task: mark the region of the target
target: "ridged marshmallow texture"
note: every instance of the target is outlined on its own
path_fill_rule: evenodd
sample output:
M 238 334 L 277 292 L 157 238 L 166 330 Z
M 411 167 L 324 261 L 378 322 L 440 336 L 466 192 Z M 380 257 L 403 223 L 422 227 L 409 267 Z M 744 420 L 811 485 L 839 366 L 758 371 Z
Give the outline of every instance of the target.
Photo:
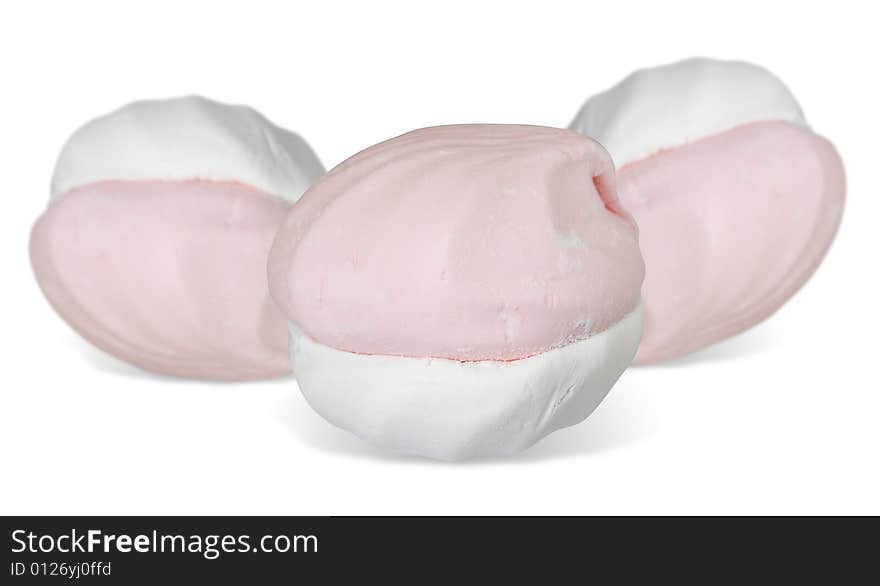
M 240 183 L 292 203 L 297 201 L 304 191 L 324 173 L 323 166 L 307 143 L 298 135 L 275 125 L 250 107 L 224 104 L 198 96 L 134 102 L 84 125 L 74 133 L 63 148 L 53 172 L 51 194 L 54 199 L 76 187 L 104 181 L 182 181 L 195 180 Z
M 514 125 L 463 125 L 421 129 L 368 148 L 339 165 L 313 186 L 290 212 L 273 245 L 269 263 L 270 291 L 291 322 L 293 357 L 300 387 L 312 406 L 332 422 L 372 442 L 397 451 L 447 459 L 502 454 L 522 449 L 557 427 L 580 421 L 596 406 L 631 359 L 640 334 L 639 290 L 644 272 L 635 225 L 617 201 L 613 166 L 605 150 L 593 141 L 566 130 Z M 569 399 L 576 408 L 561 419 L 553 415 Z
M 196 378 L 230 380 L 275 377 L 290 372 L 286 320 L 268 295 L 265 273 L 266 259 L 274 234 L 290 206 L 324 171 L 318 159 L 301 137 L 277 127 L 250 108 L 222 104 L 197 97 L 133 103 L 83 126 L 68 140 L 56 164 L 49 207 L 33 226 L 30 249 L 35 276 L 52 306 L 81 335 L 106 352 L 145 369 L 164 374 Z
M 607 147 L 618 167 L 619 197 L 638 222 L 646 272 L 642 293 L 645 313 L 645 332 L 635 361 L 645 363 L 669 360 L 737 334 L 770 316 L 808 280 L 828 249 L 841 219 L 845 190 L 843 166 L 831 143 L 809 130 L 796 100 L 777 78 L 764 69 L 747 63 L 694 59 L 635 72 L 613 88 L 588 100 L 571 125 L 572 129 L 592 137 Z

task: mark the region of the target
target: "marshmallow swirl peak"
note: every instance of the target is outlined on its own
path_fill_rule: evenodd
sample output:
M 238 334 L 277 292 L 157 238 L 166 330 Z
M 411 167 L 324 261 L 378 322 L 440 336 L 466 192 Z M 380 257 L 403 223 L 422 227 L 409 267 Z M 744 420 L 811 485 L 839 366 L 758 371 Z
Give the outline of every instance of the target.
M 306 192 L 288 216 L 275 241 L 269 259 L 270 292 L 289 319 L 308 336 L 326 346 L 355 353 L 442 358 L 464 361 L 521 359 L 591 337 L 613 326 L 637 307 L 644 269 L 638 246 L 637 228 L 617 200 L 613 166 L 607 152 L 597 143 L 569 130 L 517 125 L 455 125 L 416 130 L 364 150 L 342 163 Z

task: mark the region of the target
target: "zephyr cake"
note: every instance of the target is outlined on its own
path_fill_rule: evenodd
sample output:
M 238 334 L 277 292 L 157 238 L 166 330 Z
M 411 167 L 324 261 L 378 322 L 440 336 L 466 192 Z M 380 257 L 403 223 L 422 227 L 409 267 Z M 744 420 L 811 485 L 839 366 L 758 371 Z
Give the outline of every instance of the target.
M 619 199 L 637 220 L 646 269 L 643 291 L 645 332 L 635 361 L 643 363 L 657 362 L 681 356 L 743 331 L 770 316 L 794 294 L 815 271 L 829 247 L 841 220 L 846 183 L 842 163 L 832 144 L 810 130 L 794 97 L 778 79 L 762 68 L 747 63 L 695 59 L 635 72 L 611 89 L 588 100 L 570 127 L 597 140 L 609 150 L 618 168 Z
M 552 431 L 582 421 L 599 403 L 634 356 L 641 332 L 640 289 L 644 272 L 635 224 L 618 204 L 612 163 L 602 146 L 567 130 L 515 125 L 462 125 L 420 129 L 368 148 L 339 165 L 310 189 L 288 215 L 274 242 L 269 259 L 270 292 L 290 321 L 292 359 L 299 386 L 311 406 L 330 422 L 380 446 L 399 452 L 450 460 L 512 453 L 525 448 Z
M 264 270 L 272 239 L 288 208 L 324 171 L 318 159 L 301 137 L 276 127 L 251 108 L 222 104 L 194 96 L 169 100 L 136 102 L 86 124 L 69 139 L 59 158 L 53 175 L 50 205 L 32 228 L 30 251 L 34 274 L 51 305 L 78 333 L 104 351 L 149 371 L 186 377 L 231 380 L 276 377 L 290 372 L 286 320 L 269 296 Z

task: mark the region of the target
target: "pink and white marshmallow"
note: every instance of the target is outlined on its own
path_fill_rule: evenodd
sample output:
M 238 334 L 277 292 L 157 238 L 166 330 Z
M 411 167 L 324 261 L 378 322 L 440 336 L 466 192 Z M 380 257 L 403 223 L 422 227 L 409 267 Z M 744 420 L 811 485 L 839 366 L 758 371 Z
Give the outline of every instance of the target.
M 809 279 L 828 250 L 841 220 L 845 190 L 844 167 L 832 144 L 810 130 L 794 97 L 776 77 L 764 69 L 747 63 L 695 59 L 635 72 L 613 88 L 588 100 L 569 127 L 601 142 L 610 152 L 618 169 L 618 196 L 637 221 L 647 271 L 643 288 L 645 332 L 635 361 L 650 364 L 675 358 L 742 332 L 773 314 Z
M 291 355 L 300 388 L 311 406 L 328 421 L 372 443 L 397 452 L 448 460 L 509 454 L 526 448 L 548 433 L 583 420 L 597 406 L 632 359 L 641 334 L 640 288 L 644 270 L 635 225 L 618 203 L 612 161 L 599 144 L 569 130 L 510 125 L 461 125 L 420 129 L 365 149 L 336 167 L 302 197 L 283 223 L 270 253 L 269 276 L 271 294 L 290 321 Z
M 53 175 L 50 205 L 34 225 L 29 251 L 36 279 L 52 306 L 79 334 L 104 351 L 142 368 L 167 375 L 218 380 L 259 379 L 290 373 L 286 320 L 269 296 L 265 273 L 267 256 L 274 235 L 290 206 L 323 172 L 323 167 L 308 145 L 297 135 L 281 129 L 250 108 L 221 104 L 197 96 L 176 99 L 137 102 L 90 122 L 75 132 L 62 150 Z

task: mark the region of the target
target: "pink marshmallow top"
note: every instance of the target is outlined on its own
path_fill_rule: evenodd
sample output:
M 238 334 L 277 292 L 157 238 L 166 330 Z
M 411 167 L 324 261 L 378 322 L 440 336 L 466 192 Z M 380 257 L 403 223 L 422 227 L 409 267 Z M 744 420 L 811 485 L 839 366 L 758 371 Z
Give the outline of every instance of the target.
M 724 339 L 757 324 L 781 307 L 813 274 L 829 248 L 840 223 L 845 197 L 845 174 L 839 155 L 828 141 L 805 128 L 782 121 L 749 123 L 623 166 L 618 172 L 620 197 L 639 222 L 641 244 L 647 268 L 642 294 L 645 312 L 644 332 L 635 362 L 650 363 L 672 359 Z
M 638 303 L 644 271 L 635 224 L 618 204 L 611 158 L 598 143 L 568 130 L 516 125 L 456 125 L 417 130 L 366 149 L 339 165 L 306 193 L 289 214 L 275 240 L 269 259 L 270 293 L 292 322 L 322 344 L 358 353 L 474 360 L 515 360 L 600 333 L 632 311 Z
M 81 335 L 106 352 L 148 370 L 174 376 L 222 380 L 243 380 L 282 376 L 290 371 L 285 317 L 270 299 L 265 276 L 265 261 L 273 238 L 290 205 L 284 200 L 238 182 L 186 181 L 106 181 L 79 186 L 57 197 L 33 227 L 30 243 L 32 266 L 38 282 L 52 306 Z

